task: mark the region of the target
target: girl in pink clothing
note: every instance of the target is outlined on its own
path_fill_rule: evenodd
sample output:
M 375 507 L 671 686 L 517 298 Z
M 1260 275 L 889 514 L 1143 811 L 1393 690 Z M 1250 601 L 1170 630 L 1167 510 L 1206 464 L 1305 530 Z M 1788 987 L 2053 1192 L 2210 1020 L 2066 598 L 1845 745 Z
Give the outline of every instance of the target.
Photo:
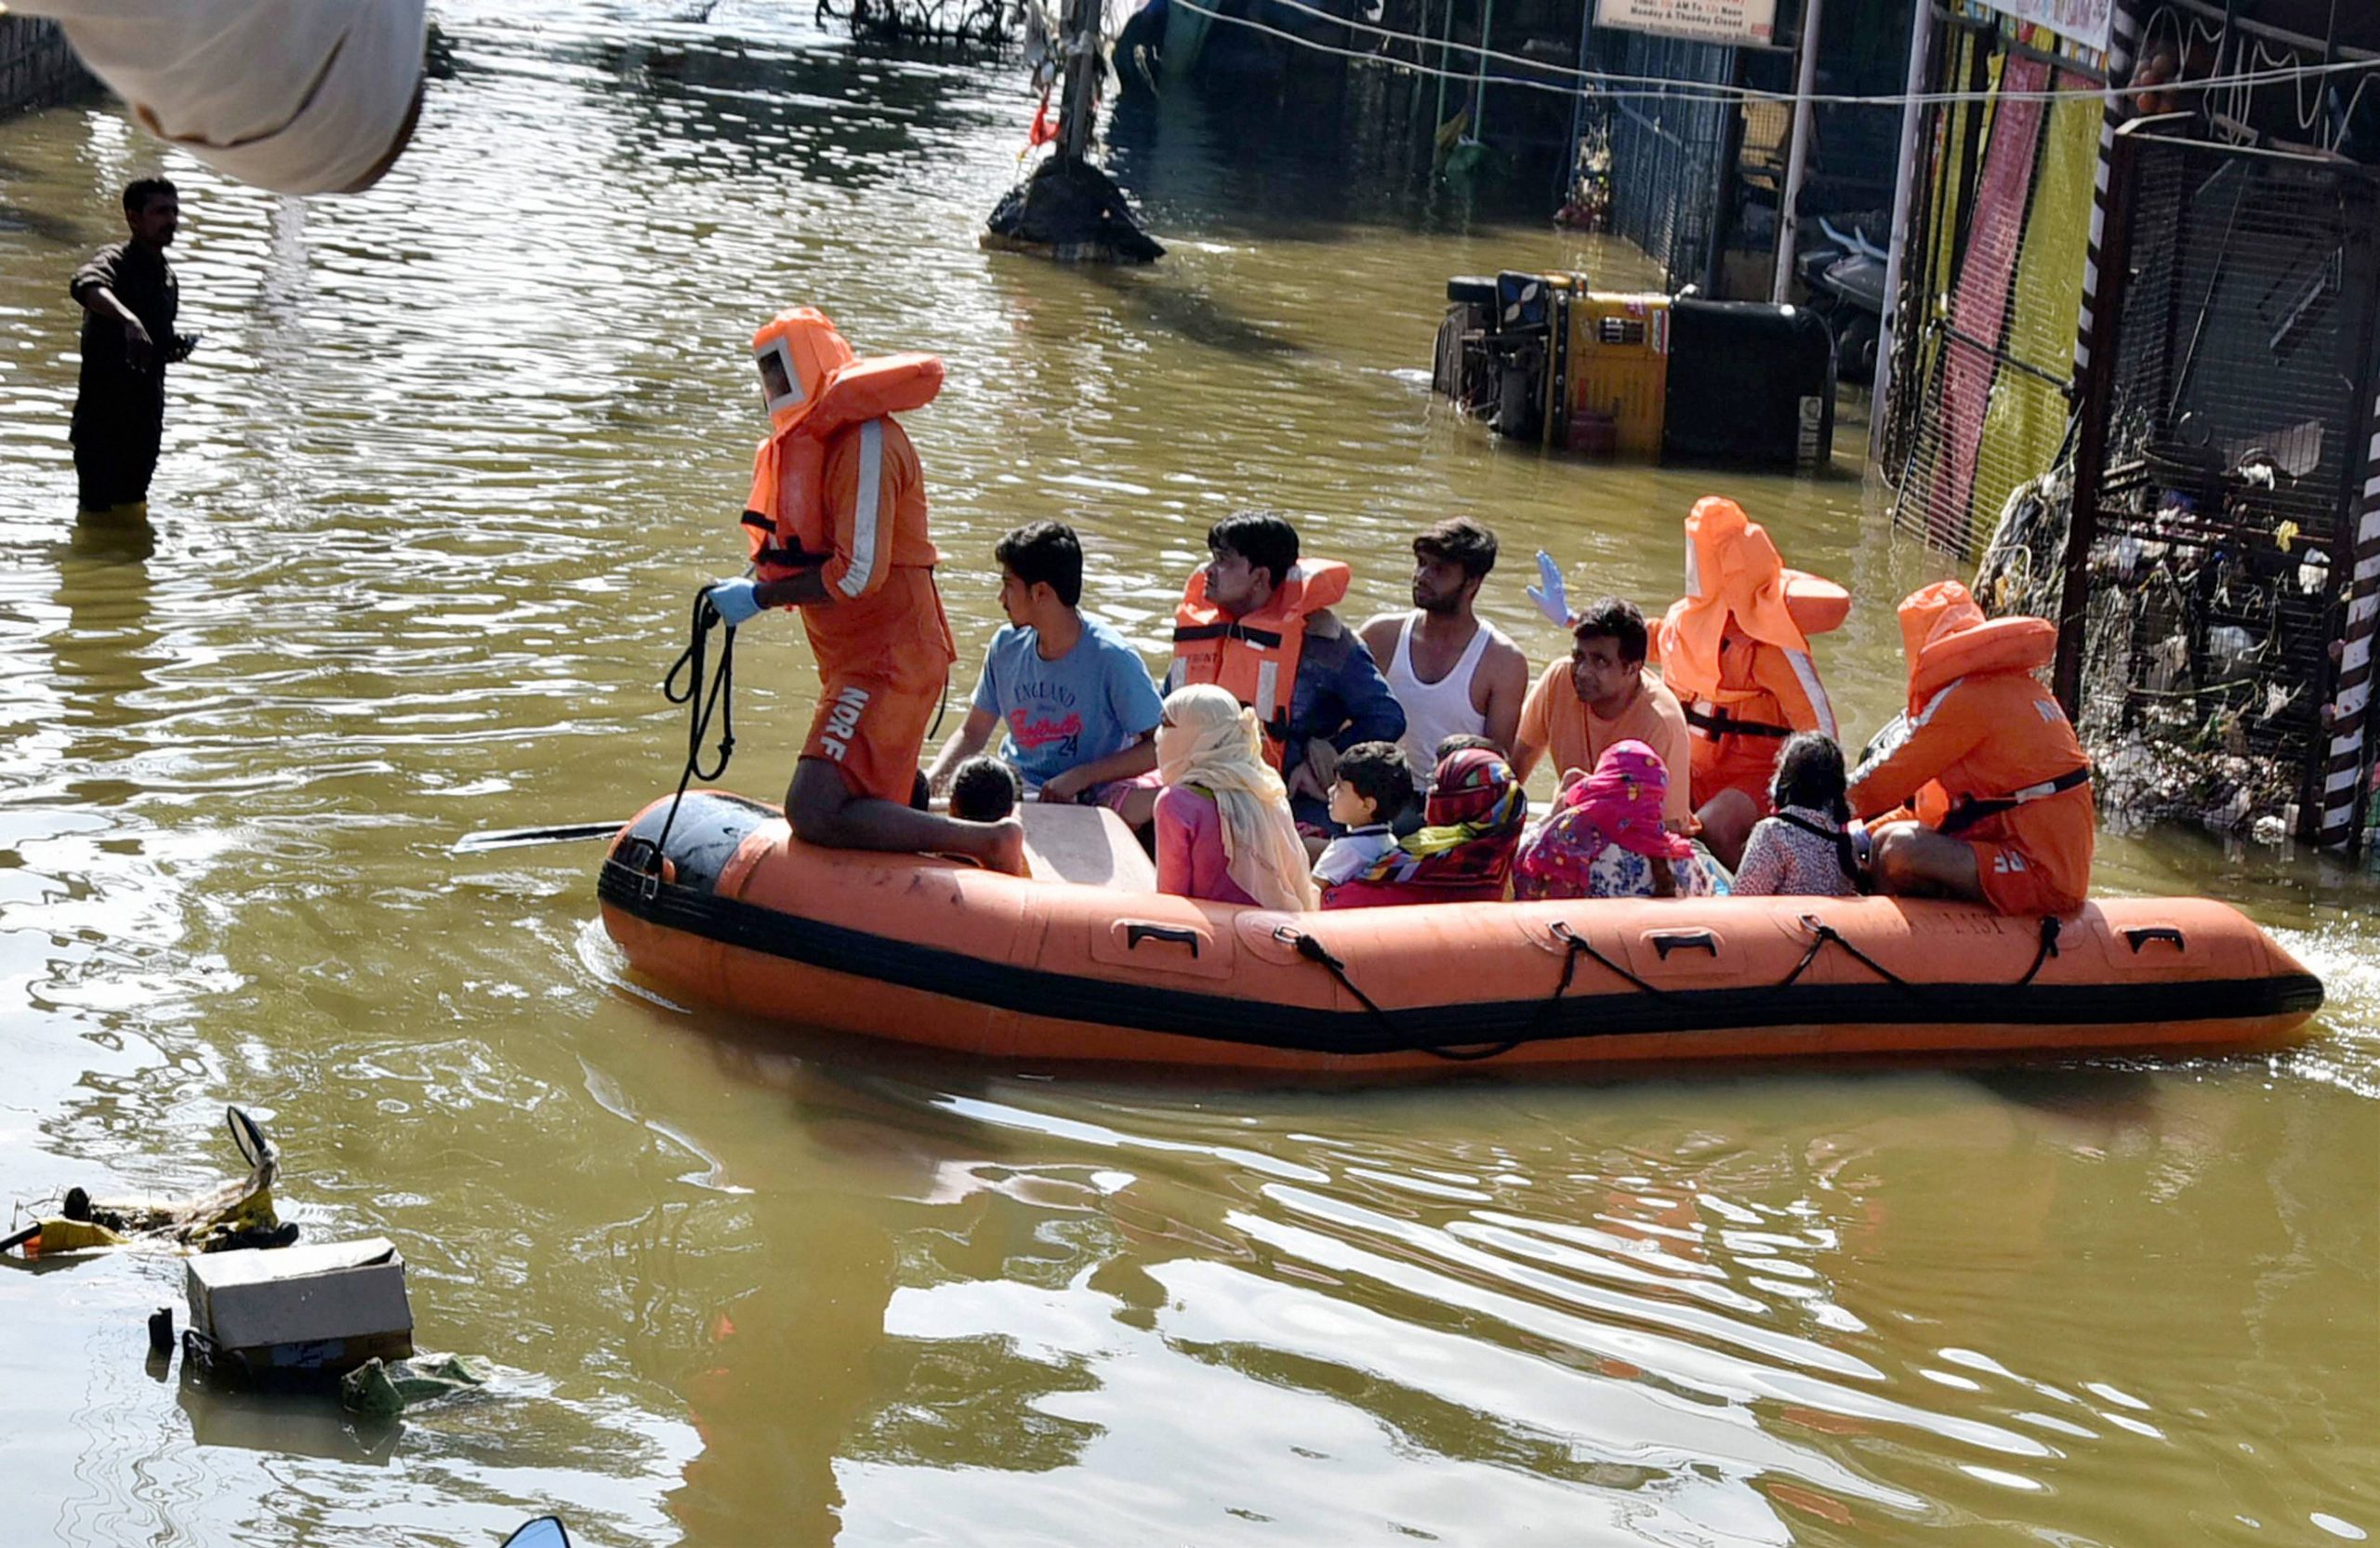
M 1220 686 L 1204 684 L 1180 688 L 1167 697 L 1157 737 L 1158 770 L 1165 785 L 1156 802 L 1155 824 L 1159 890 L 1182 896 L 1298 912 L 1317 906 L 1307 855 L 1297 833 L 1284 786 L 1263 759 L 1255 715 Z

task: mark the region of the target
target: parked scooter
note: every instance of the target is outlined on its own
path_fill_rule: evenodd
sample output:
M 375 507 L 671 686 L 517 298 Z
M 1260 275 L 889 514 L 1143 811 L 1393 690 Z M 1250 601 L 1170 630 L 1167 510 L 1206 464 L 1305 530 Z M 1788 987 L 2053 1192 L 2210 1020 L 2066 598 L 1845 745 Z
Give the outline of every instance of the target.
M 1880 212 L 1863 212 L 1819 218 L 1816 223 L 1825 240 L 1802 251 L 1795 265 L 1808 295 L 1808 306 L 1824 319 L 1835 340 L 1838 370 L 1864 382 L 1873 374 L 1883 319 L 1886 254 L 1879 239 L 1889 235 L 1889 217 Z

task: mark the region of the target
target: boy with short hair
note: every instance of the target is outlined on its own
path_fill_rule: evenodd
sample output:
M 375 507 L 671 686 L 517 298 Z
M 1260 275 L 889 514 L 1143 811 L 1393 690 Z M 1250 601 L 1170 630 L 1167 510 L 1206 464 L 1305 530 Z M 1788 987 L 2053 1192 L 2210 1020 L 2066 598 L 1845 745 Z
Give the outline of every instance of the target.
M 1334 887 L 1362 873 L 1397 844 L 1393 823 L 1410 800 L 1415 787 L 1411 762 L 1399 744 L 1383 741 L 1357 743 L 1339 757 L 1328 809 L 1331 821 L 1345 830 L 1324 849 L 1315 863 L 1314 875 L 1319 887 Z
M 1105 803 L 1136 827 L 1149 822 L 1157 797 L 1155 733 L 1162 713 L 1161 700 L 1139 655 L 1107 625 L 1081 615 L 1082 553 L 1078 536 L 1064 523 L 1042 520 L 1004 534 L 994 551 L 1002 572 L 998 601 L 1009 622 L 988 646 L 968 718 L 935 760 L 928 779 L 935 794 L 946 793 L 960 763 L 985 749 L 996 726 L 1004 729 L 1000 753 L 1042 801 Z
M 1001 759 L 981 754 L 960 761 L 950 779 L 949 808 L 952 816 L 981 823 L 996 822 L 1010 816 L 1024 798 L 1024 784 L 1016 770 Z

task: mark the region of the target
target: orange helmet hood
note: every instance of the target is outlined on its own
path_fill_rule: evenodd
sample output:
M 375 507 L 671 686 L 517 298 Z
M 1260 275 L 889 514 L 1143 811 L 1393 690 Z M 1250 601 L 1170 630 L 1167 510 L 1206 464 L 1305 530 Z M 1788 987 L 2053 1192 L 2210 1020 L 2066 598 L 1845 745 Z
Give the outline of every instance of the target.
M 929 354 L 908 353 L 862 360 L 822 311 L 804 306 L 781 312 L 755 332 L 752 345 L 775 436 L 799 429 L 821 436 L 846 425 L 923 405 L 938 393 L 945 374 L 941 360 Z
M 1672 606 L 1659 624 L 1659 655 L 1665 682 L 1687 695 L 1708 695 L 1720 683 L 1720 645 L 1730 625 L 1752 640 L 1807 654 L 1809 635 L 1838 628 L 1849 611 L 1849 593 L 1828 580 L 1786 567 L 1763 526 L 1749 520 L 1736 502 L 1717 496 L 1699 499 L 1686 517 L 1686 595 Z
M 2057 628 L 2043 618 L 2018 615 L 1989 619 L 1964 583 L 1947 579 L 1924 588 L 1900 602 L 1897 612 L 1909 669 L 1909 707 L 1913 713 L 1956 679 L 1981 672 L 2001 671 L 2032 672 L 2050 664 L 2056 652 Z

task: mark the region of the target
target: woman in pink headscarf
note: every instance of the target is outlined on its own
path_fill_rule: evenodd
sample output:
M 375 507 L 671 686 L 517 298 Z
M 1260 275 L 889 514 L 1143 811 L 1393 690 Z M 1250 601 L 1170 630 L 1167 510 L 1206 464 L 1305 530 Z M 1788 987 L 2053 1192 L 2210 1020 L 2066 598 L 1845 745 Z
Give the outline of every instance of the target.
M 1515 867 L 1514 893 L 1519 899 L 1711 896 L 1727 892 L 1726 875 L 1687 840 L 1664 828 L 1662 814 L 1669 774 L 1659 756 L 1646 743 L 1631 738 L 1605 750 L 1593 773 L 1568 785 L 1557 799 L 1553 815 L 1523 842 Z

